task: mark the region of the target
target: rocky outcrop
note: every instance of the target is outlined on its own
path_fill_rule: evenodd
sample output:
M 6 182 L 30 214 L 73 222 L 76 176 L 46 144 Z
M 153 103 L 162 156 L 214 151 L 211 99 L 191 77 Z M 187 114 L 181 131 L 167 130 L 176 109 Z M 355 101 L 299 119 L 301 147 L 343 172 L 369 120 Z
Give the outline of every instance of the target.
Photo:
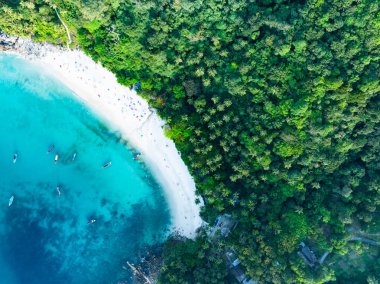
M 38 43 L 29 38 L 16 37 L 7 35 L 0 30 L 0 51 L 14 51 L 27 57 L 40 57 L 45 55 L 49 51 L 57 51 L 57 49 L 63 49 L 62 47 L 58 46 L 48 43 Z
M 4 33 L 0 30 L 0 51 L 4 51 L 12 49 L 15 49 L 16 43 L 17 45 L 18 37 L 13 37 L 8 35 Z

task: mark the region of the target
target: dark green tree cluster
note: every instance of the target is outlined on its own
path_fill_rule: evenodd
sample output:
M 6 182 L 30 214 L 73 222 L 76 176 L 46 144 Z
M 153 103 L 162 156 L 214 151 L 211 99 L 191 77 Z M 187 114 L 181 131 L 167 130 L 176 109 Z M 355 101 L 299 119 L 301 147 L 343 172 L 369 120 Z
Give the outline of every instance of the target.
M 366 248 L 357 243 L 355 244 L 350 244 L 349 252 L 343 257 L 335 259 L 337 268 L 336 273 L 338 281 L 336 282 L 344 284 L 346 283 L 359 284 L 363 283 L 370 284 L 380 284 L 380 247 Z
M 165 262 L 162 271 L 159 283 L 165 284 L 168 283 L 181 283 L 185 284 L 200 283 L 214 283 L 216 284 L 227 283 L 227 273 L 225 259 L 221 257 L 224 253 L 224 245 L 221 243 L 208 241 L 206 235 L 201 234 L 194 240 L 182 240 L 175 237 L 172 238 L 167 241 L 164 247 Z
M 198 194 L 205 200 L 202 216 L 212 224 L 218 214 L 230 213 L 240 224 L 220 247 L 236 249 L 248 275 L 261 283 L 322 283 L 335 277 L 331 267 L 308 268 L 296 254 L 299 242 L 306 239 L 321 250 L 339 254 L 347 253 L 348 227 L 370 228 L 379 215 L 380 193 L 380 103 L 379 99 L 380 85 L 380 17 L 379 2 L 371 0 L 304 0 L 296 1 L 274 0 L 251 1 L 241 0 L 160 0 L 106 0 L 22 1 L 16 5 L 2 4 L 1 9 L 13 17 L 0 19 L 0 27 L 6 31 L 48 37 L 34 21 L 41 21 L 60 31 L 49 40 L 54 41 L 65 32 L 49 10 L 44 15 L 41 8 L 57 6 L 75 34 L 77 43 L 90 55 L 116 74 L 120 82 L 127 85 L 139 81 L 143 84 L 141 92 L 168 122 L 166 133 L 176 144 L 196 181 Z M 209 244 L 205 235 L 196 240 L 173 244 L 169 242 L 165 251 L 166 263 L 161 277 L 162 283 L 207 283 L 209 278 L 224 279 L 225 268 L 214 254 L 215 244 Z M 20 31 L 12 29 L 12 25 L 24 27 Z

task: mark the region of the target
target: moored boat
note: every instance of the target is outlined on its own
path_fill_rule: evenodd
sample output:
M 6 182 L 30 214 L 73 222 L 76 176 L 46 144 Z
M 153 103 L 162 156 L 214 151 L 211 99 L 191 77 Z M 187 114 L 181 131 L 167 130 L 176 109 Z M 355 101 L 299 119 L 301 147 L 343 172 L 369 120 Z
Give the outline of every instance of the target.
M 16 163 L 18 156 L 18 154 L 16 153 L 14 153 L 13 158 L 13 163 Z
M 59 198 L 61 195 L 60 186 L 58 185 L 56 188 Z
M 59 158 L 59 154 L 56 154 L 55 157 L 54 162 L 57 163 Z
M 112 162 L 110 161 L 106 163 L 103 165 L 103 168 L 107 168 L 107 167 L 111 166 Z
M 9 200 L 9 206 L 11 206 L 12 205 L 14 200 L 14 196 L 12 195 Z
M 74 161 L 77 155 L 77 153 L 75 152 L 72 157 L 72 161 Z

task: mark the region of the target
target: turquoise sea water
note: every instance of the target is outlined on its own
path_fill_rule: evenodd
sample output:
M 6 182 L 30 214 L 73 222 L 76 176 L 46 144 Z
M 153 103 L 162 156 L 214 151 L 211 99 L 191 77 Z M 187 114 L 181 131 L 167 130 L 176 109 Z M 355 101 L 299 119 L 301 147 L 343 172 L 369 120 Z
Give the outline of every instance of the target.
M 129 272 L 121 267 L 128 261 L 134 261 L 145 252 L 146 247 L 162 241 L 170 225 L 170 212 L 161 190 L 142 164 L 133 159 L 133 151 L 79 102 L 74 99 L 70 90 L 34 66 L 16 56 L 0 54 L 0 283 L 8 284 L 111 283 L 129 279 Z M 112 165 L 104 170 L 101 165 L 112 160 Z M 9 208 L 8 201 L 13 194 L 14 203 Z M 52 144 L 55 148 L 50 154 L 46 153 Z M 18 154 L 17 161 L 13 163 L 14 152 Z M 55 154 L 59 154 L 58 163 L 54 163 Z M 92 219 L 97 221 L 92 224 L 87 223 Z M 78 154 L 72 162 L 73 153 Z M 62 193 L 59 197 L 57 185 Z

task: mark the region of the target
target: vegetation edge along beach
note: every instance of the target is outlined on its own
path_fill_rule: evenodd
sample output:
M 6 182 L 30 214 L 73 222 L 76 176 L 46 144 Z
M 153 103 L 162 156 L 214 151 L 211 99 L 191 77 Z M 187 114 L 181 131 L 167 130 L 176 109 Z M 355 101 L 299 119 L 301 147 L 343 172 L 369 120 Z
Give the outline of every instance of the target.
M 171 238 L 166 244 L 163 253 L 165 261 L 158 282 L 165 283 L 230 283 L 237 280 L 264 283 L 324 283 L 331 280 L 340 283 L 378 283 L 380 269 L 378 244 L 380 191 L 379 168 L 379 147 L 380 37 L 379 2 L 367 0 L 256 1 L 151 1 L 6 1 L 2 0 L 1 9 L 5 17 L 0 18 L 0 28 L 7 34 L 29 37 L 38 42 L 46 41 L 64 46 L 68 44 L 67 27 L 72 40 L 71 47 L 77 46 L 116 75 L 120 83 L 127 86 L 142 83 L 139 93 L 168 122 L 164 133 L 174 141 L 195 180 L 197 194 L 205 201 L 200 213 L 206 222 L 220 227 L 200 231 L 195 240 Z

